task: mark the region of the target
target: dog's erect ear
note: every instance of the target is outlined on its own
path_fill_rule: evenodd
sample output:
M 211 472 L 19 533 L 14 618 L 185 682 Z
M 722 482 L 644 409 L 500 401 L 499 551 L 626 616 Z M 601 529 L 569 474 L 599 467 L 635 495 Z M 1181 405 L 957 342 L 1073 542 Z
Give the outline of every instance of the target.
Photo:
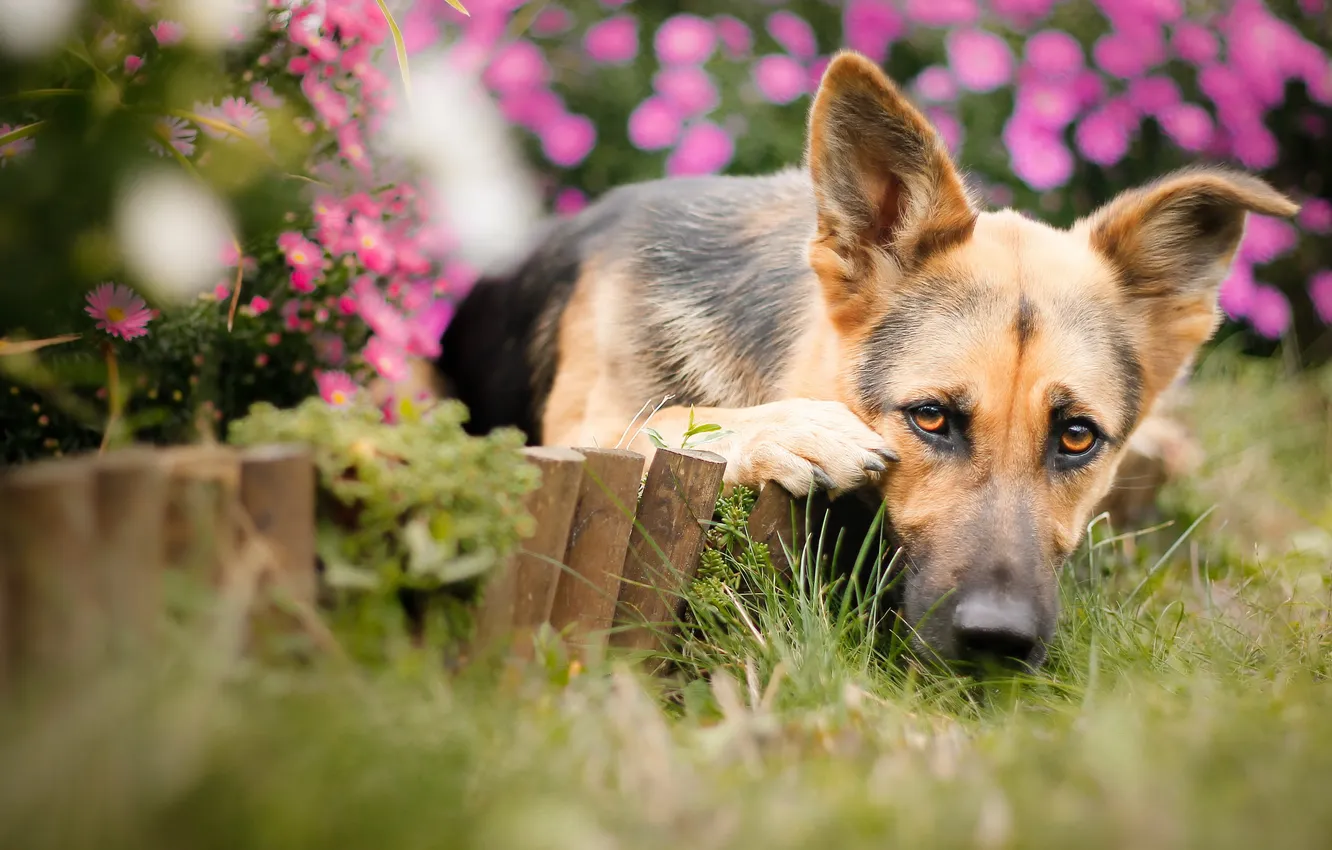
M 909 268 L 929 252 L 970 236 L 977 215 L 939 134 L 903 96 L 874 63 L 855 53 L 845 52 L 835 56 L 825 73 L 811 111 L 807 157 L 818 209 L 818 233 L 811 250 L 811 260 L 835 309 L 875 284 L 875 262 L 886 256 L 900 268 Z
M 1219 285 L 1226 277 L 1242 238 L 1249 212 L 1288 217 L 1298 212 L 1298 206 L 1261 179 L 1241 172 L 1212 168 L 1194 168 L 1173 173 L 1141 188 L 1124 192 L 1073 228 L 1085 233 L 1092 247 L 1109 260 L 1141 321 L 1147 346 L 1142 363 L 1149 391 L 1164 389 L 1221 322 L 1217 304 Z

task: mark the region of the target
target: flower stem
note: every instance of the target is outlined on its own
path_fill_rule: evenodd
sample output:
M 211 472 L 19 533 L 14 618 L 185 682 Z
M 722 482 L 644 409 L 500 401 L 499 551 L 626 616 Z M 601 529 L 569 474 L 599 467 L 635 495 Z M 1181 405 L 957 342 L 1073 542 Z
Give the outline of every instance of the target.
M 108 416 L 102 441 L 98 453 L 104 453 L 109 445 L 113 433 L 119 426 L 122 413 L 122 409 L 118 363 L 113 344 L 108 341 L 103 343 L 103 351 L 107 368 Z

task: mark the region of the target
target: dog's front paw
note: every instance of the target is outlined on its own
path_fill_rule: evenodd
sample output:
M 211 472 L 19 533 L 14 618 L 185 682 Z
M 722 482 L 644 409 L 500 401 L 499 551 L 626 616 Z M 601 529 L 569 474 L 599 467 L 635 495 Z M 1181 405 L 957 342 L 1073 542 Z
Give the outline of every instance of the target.
M 736 455 L 727 472 L 732 483 L 756 488 L 773 481 L 794 495 L 806 495 L 812 490 L 845 491 L 861 486 L 899 458 L 880 435 L 870 428 L 844 405 L 836 401 L 788 400 L 753 407 L 739 436 Z

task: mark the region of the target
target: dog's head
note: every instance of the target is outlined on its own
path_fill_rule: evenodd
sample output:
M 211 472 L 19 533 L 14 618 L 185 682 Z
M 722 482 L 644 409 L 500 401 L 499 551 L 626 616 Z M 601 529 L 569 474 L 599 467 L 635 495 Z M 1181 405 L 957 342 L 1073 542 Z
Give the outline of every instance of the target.
M 842 351 L 841 396 L 897 450 L 901 459 L 882 485 L 890 521 L 906 556 L 905 613 L 923 643 L 945 657 L 968 660 L 996 657 L 1040 664 L 1057 618 L 1056 571 L 1078 543 L 1096 503 L 1108 491 L 1129 435 L 1163 389 L 1178 375 L 1218 325 L 1217 292 L 1241 240 L 1248 211 L 1289 217 L 1298 207 L 1258 178 L 1220 170 L 1188 170 L 1121 195 L 1069 230 L 1057 229 L 1010 211 L 981 212 L 969 196 L 937 133 L 871 62 L 848 52 L 837 57 L 827 70 L 811 112 L 808 158 L 819 218 L 810 253 Z

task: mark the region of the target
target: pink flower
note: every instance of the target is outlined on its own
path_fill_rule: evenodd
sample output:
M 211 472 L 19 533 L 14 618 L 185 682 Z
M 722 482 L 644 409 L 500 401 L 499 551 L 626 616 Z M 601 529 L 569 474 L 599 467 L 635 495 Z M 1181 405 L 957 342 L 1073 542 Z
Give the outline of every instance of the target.
M 906 17 L 925 26 L 944 27 L 970 24 L 974 22 L 979 14 L 974 0 L 906 0 Z
M 561 190 L 556 196 L 554 202 L 554 209 L 557 215 L 564 216 L 574 215 L 586 207 L 588 202 L 586 195 L 580 189 L 569 187 Z
M 407 320 L 383 296 L 368 278 L 361 278 L 357 280 L 356 304 L 358 314 L 375 335 L 393 348 L 401 348 L 408 345 L 411 334 Z
M 271 302 L 267 299 L 261 296 L 254 296 L 249 304 L 249 308 L 253 315 L 257 316 L 261 315 L 269 310 L 271 306 Z
M 384 379 L 395 383 L 405 379 L 408 375 L 408 366 L 404 352 L 396 347 L 390 345 L 378 336 L 372 336 L 365 347 L 363 354 L 364 358 L 376 371 Z
M 304 77 L 301 84 L 302 91 L 311 105 L 327 127 L 336 128 L 350 121 L 350 108 L 346 97 L 332 88 L 328 83 L 320 82 L 312 73 Z
M 280 310 L 280 314 L 283 320 L 284 327 L 289 331 L 294 331 L 298 330 L 301 324 L 300 309 L 301 311 L 301 302 L 294 300 L 290 300 L 285 302 Z
M 357 310 L 357 302 L 351 295 L 343 295 L 338 297 L 336 304 L 339 313 L 344 316 L 351 316 L 356 314 Z
M 813 29 L 807 21 L 792 12 L 782 10 L 770 14 L 766 21 L 766 30 L 781 47 L 796 58 L 807 61 L 813 58 L 817 52 L 817 41 Z
M 1244 235 L 1239 251 L 1239 258 L 1252 265 L 1260 265 L 1268 263 L 1292 249 L 1298 241 L 1298 235 L 1296 229 L 1286 221 L 1263 215 L 1249 214 Z
M 34 148 L 35 144 L 31 137 L 11 142 L 0 147 L 0 167 L 4 167 L 8 161 L 28 152 Z M 6 135 L 20 128 L 9 124 L 0 124 L 0 136 Z
M 551 122 L 558 119 L 565 111 L 564 104 L 558 95 L 547 89 L 537 89 L 512 92 L 502 96 L 499 104 L 501 112 L 508 121 L 538 133 Z
M 1056 0 L 991 0 L 990 7 L 994 13 L 1007 20 L 1019 31 L 1026 31 L 1049 13 Z
M 364 173 L 369 173 L 371 164 L 369 157 L 363 143 L 359 127 L 354 123 L 347 123 L 337 129 L 336 135 L 341 155 L 356 168 Z
M 564 114 L 547 125 L 541 135 L 543 152 L 548 161 L 560 167 L 572 167 L 583 161 L 591 151 L 596 142 L 596 130 L 590 119 L 582 115 Z
M 414 356 L 433 359 L 438 357 L 441 352 L 440 341 L 444 332 L 454 313 L 453 305 L 445 299 L 439 299 L 412 315 L 408 322 L 409 340 L 407 346 L 408 353 Z
M 86 295 L 88 305 L 84 310 L 96 320 L 96 328 L 114 337 L 130 340 L 147 334 L 146 326 L 154 315 L 143 300 L 132 290 L 119 284 L 103 283 Z
M 892 0 L 850 0 L 845 7 L 843 19 L 843 31 L 847 46 L 864 54 L 873 61 L 881 63 L 885 58 L 889 45 L 905 33 L 905 21 Z
M 1252 269 L 1243 261 L 1234 263 L 1230 274 L 1220 287 L 1218 304 L 1227 315 L 1234 319 L 1239 319 L 1248 316 L 1253 303 L 1256 284 L 1252 276 Z
M 733 60 L 738 60 L 748 56 L 752 48 L 752 33 L 750 29 L 745 23 L 734 17 L 727 15 L 719 15 L 714 20 L 717 34 L 721 42 L 723 50 L 727 57 Z
M 290 278 L 291 285 L 295 291 L 302 293 L 309 293 L 315 291 L 318 274 L 317 270 L 302 268 L 292 270 Z
M 649 97 L 643 101 L 634 109 L 629 118 L 628 131 L 630 143 L 641 150 L 650 151 L 669 147 L 675 143 L 681 133 L 681 116 L 677 107 L 663 97 Z
M 322 265 L 324 258 L 324 252 L 319 246 L 311 242 L 298 232 L 288 231 L 278 235 L 278 245 L 284 254 L 289 265 L 294 269 L 302 269 L 317 271 Z
M 667 159 L 667 174 L 675 176 L 710 174 L 718 172 L 729 163 L 734 154 L 734 143 L 730 136 L 718 125 L 705 121 L 693 125 L 686 130 L 679 144 Z
M 946 37 L 946 47 L 949 64 L 962 87 L 976 92 L 989 92 L 1005 84 L 1011 79 L 1013 68 L 1013 56 L 1006 42 L 998 36 L 982 30 L 954 30 Z
M 351 403 L 359 391 L 359 387 L 351 376 L 342 371 L 315 371 L 316 382 L 321 398 L 327 403 L 335 407 L 344 407 Z
M 124 61 L 124 70 L 127 75 L 134 75 L 142 68 L 144 61 L 142 57 L 135 55 L 127 55 Z
M 355 252 L 358 259 L 365 268 L 377 274 L 387 274 L 393 269 L 395 257 L 393 249 L 385 235 L 382 225 L 360 214 L 353 217 L 351 224 L 351 237 L 355 243 Z
M 926 108 L 925 113 L 943 140 L 950 153 L 956 155 L 960 153 L 964 137 L 963 125 L 952 112 L 942 107 L 934 106 Z
M 162 20 L 150 27 L 150 31 L 159 45 L 164 47 L 174 45 L 182 41 L 185 35 L 185 28 L 178 22 L 167 20 Z
M 716 48 L 717 35 L 712 23 L 693 14 L 681 13 L 668 18 L 658 29 L 654 38 L 654 47 L 657 57 L 666 64 L 701 64 L 707 61 Z
M 633 61 L 639 50 L 637 20 L 630 15 L 618 15 L 591 26 L 584 35 L 583 50 L 594 61 L 605 64 L 624 64 Z
M 1064 185 L 1072 175 L 1074 163 L 1073 156 L 1057 134 L 1015 116 L 1008 121 L 1003 132 L 1003 138 L 1011 157 L 1011 166 L 1016 176 L 1033 189 L 1043 192 Z
M 1172 43 L 1175 54 L 1184 60 L 1199 66 L 1209 64 L 1215 59 L 1218 52 L 1218 45 L 1216 37 L 1210 28 L 1202 25 L 1185 21 L 1179 23 L 1175 26 Z
M 709 74 L 697 66 L 684 65 L 664 68 L 653 77 L 653 88 L 676 107 L 686 119 L 706 114 L 716 108 L 720 99 L 715 83 Z
M 330 365 L 339 365 L 345 360 L 345 345 L 341 337 L 331 333 L 321 332 L 312 335 L 311 342 L 315 356 L 320 362 Z
M 1099 39 L 1093 47 L 1093 55 L 1098 65 L 1109 74 L 1122 78 L 1132 78 L 1140 75 L 1164 60 L 1164 48 L 1159 29 L 1154 27 L 1146 27 L 1130 32 L 1114 32 Z
M 1107 105 L 1085 117 L 1078 125 L 1075 134 L 1075 142 L 1079 151 L 1087 160 L 1103 166 L 1113 165 L 1121 160 L 1128 151 L 1132 130 L 1136 128 L 1136 119 L 1118 103 L 1107 103 Z
M 918 96 L 924 101 L 938 103 L 951 102 L 957 98 L 957 84 L 947 66 L 933 65 L 923 69 L 916 77 L 913 86 Z
M 259 82 L 255 82 L 251 88 L 251 96 L 256 103 L 263 107 L 271 109 L 281 108 L 285 103 L 285 99 L 276 94 L 272 88 L 265 83 Z
M 1262 123 L 1255 123 L 1248 126 L 1233 129 L 1232 147 L 1235 156 L 1242 164 L 1251 169 L 1260 170 L 1268 168 L 1276 164 L 1278 153 L 1278 145 L 1275 137 Z
M 1091 70 L 1087 70 L 1076 77 L 1072 84 L 1072 91 L 1077 99 L 1080 109 L 1100 103 L 1105 98 L 1105 86 L 1100 74 Z
M 1073 88 L 1069 85 L 1040 81 L 1020 85 L 1017 91 L 1015 113 L 1030 121 L 1035 125 L 1052 130 L 1059 130 L 1068 125 L 1076 116 L 1080 108 L 1080 103 Z
M 1304 202 L 1300 211 L 1297 216 L 1298 225 L 1309 233 L 1324 234 L 1332 232 L 1332 202 L 1322 198 L 1311 198 Z
M 1162 76 L 1150 76 L 1136 79 L 1130 82 L 1128 90 L 1128 103 L 1138 112 L 1146 115 L 1159 116 L 1163 110 L 1180 102 L 1181 98 L 1179 88 L 1171 78 Z
M 804 68 L 795 60 L 788 56 L 773 54 L 760 59 L 754 64 L 753 75 L 755 84 L 762 97 L 767 101 L 778 104 L 789 103 L 807 93 L 808 80 Z
M 222 100 L 220 109 L 224 119 L 253 139 L 261 141 L 266 140 L 269 130 L 267 118 L 261 110 L 243 98 L 233 97 L 227 97 Z
M 560 34 L 568 30 L 573 25 L 573 18 L 567 10 L 557 6 L 550 6 L 542 9 L 532 23 L 532 33 L 539 37 L 547 37 Z
M 1253 292 L 1248 317 L 1255 331 L 1262 336 L 1271 339 L 1279 339 L 1290 325 L 1292 314 L 1289 301 L 1281 291 L 1273 287 L 1261 284 L 1256 286 Z
M 215 300 L 220 301 L 226 300 L 230 294 L 230 285 L 227 281 L 216 284 L 212 291 L 212 296 Z
M 1030 37 L 1025 44 L 1024 53 L 1026 64 L 1047 80 L 1061 80 L 1070 79 L 1077 75 L 1084 67 L 1084 57 L 1081 45 L 1068 33 L 1058 30 L 1045 30 Z
M 1212 140 L 1213 126 L 1210 114 L 1203 108 L 1195 104 L 1187 103 L 1178 103 L 1163 109 L 1157 116 L 1163 130 L 1170 139 L 1183 150 L 1192 152 L 1203 151 Z
M 1314 305 L 1316 313 L 1325 324 L 1332 324 L 1332 271 L 1322 270 L 1313 275 L 1310 279 L 1308 287 L 1308 293 Z
M 163 140 L 182 156 L 189 157 L 194 153 L 197 131 L 181 118 L 161 116 L 153 123 L 154 140 L 148 142 L 149 149 L 161 156 L 169 156 L 168 151 L 160 144 Z
M 490 88 L 501 93 L 547 86 L 550 79 L 550 69 L 541 50 L 529 41 L 519 40 L 502 47 L 487 69 L 483 79 Z

